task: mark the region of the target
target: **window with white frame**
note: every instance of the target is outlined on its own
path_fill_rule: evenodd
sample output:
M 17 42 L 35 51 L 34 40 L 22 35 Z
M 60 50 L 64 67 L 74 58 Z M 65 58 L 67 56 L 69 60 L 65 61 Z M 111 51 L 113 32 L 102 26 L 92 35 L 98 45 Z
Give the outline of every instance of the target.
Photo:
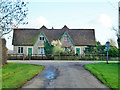
M 45 52 L 44 47 L 38 47 L 38 54 L 45 54 Z
M 68 36 L 66 34 L 64 37 L 65 42 L 66 41 L 68 40 Z
M 18 47 L 18 53 L 23 53 L 23 47 Z
M 43 42 L 45 38 L 42 36 L 40 36 L 40 40 L 43 40 Z
M 64 51 L 66 51 L 70 52 L 70 48 L 66 47 L 65 46 Z

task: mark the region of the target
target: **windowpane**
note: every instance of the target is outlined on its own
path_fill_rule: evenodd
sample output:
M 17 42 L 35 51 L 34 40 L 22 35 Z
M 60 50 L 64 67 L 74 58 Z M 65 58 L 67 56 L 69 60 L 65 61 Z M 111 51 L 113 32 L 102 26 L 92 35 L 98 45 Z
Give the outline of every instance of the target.
M 67 35 L 65 35 L 64 38 L 65 41 L 69 40 L 68 39 Z
M 41 36 L 40 39 L 41 41 Z
M 21 53 L 23 53 L 23 47 L 21 47 Z
M 43 37 L 41 37 L 41 40 L 43 40 Z
M 65 47 L 65 51 L 67 51 L 67 47 Z
M 40 40 L 44 40 L 44 37 L 40 37 Z
M 18 53 L 20 53 L 20 47 L 18 47 Z
M 18 53 L 23 53 L 23 47 L 18 47 Z
M 44 41 L 44 36 L 43 39 Z

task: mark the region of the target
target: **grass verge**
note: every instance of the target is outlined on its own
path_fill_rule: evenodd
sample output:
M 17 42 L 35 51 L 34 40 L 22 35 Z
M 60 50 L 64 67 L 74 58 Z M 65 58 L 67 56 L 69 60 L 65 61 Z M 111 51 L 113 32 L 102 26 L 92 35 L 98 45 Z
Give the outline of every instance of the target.
M 118 88 L 118 69 L 120 66 L 119 67 L 120 64 L 116 63 L 108 63 L 110 64 L 102 63 L 91 63 L 93 64 L 88 64 L 83 67 L 88 70 L 100 80 L 101 80 L 101 82 L 105 84 L 107 86 L 111 88 Z
M 82 60 L 75 59 L 75 60 L 70 59 L 66 60 L 68 59 L 62 59 L 64 60 L 60 59 L 62 60 L 57 59 L 59 60 L 53 60 L 56 61 L 107 61 L 105 60 L 86 60 L 82 59 L 84 60 L 80 59 Z M 120 61 L 118 60 L 107 60 L 110 61 Z
M 8 63 L 8 64 L 3 66 L 2 69 L 2 88 L 18 88 L 33 77 L 41 72 L 44 68 L 44 66 L 39 65 L 41 66 L 29 64 L 15 63 Z

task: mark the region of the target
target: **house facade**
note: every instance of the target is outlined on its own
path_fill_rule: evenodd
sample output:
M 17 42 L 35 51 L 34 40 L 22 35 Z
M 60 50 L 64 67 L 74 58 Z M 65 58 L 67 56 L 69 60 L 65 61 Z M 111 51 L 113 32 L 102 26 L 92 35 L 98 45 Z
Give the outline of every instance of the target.
M 57 29 L 51 28 L 53 29 L 48 29 L 44 26 L 43 26 L 39 29 L 33 29 L 25 28 L 27 29 L 22 28 L 14 29 L 13 37 L 13 41 L 12 43 L 14 47 L 14 54 L 24 54 L 28 55 L 29 53 L 34 54 L 45 54 L 45 52 L 44 43 L 47 41 L 51 46 L 52 41 L 59 40 L 60 40 L 60 41 L 62 45 L 60 46 L 65 50 L 69 50 L 71 47 L 73 51 L 75 54 L 80 54 L 80 55 L 84 54 L 84 50 L 87 46 L 91 45 L 95 45 L 95 33 L 94 29 L 69 29 L 66 25 L 61 29 Z

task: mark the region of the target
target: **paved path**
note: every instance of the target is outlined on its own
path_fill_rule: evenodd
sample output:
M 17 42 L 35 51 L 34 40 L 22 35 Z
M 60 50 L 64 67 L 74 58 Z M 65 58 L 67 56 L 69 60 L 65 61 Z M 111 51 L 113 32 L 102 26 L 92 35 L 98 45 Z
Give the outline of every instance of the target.
M 26 83 L 22 88 L 109 88 L 104 85 L 90 73 L 82 67 L 84 64 L 97 63 L 99 62 L 92 61 L 94 62 L 88 61 L 73 61 L 75 62 L 71 61 L 7 61 L 9 62 L 26 63 L 42 65 L 46 66 L 45 67 L 45 69 L 37 76 L 31 80 Z

